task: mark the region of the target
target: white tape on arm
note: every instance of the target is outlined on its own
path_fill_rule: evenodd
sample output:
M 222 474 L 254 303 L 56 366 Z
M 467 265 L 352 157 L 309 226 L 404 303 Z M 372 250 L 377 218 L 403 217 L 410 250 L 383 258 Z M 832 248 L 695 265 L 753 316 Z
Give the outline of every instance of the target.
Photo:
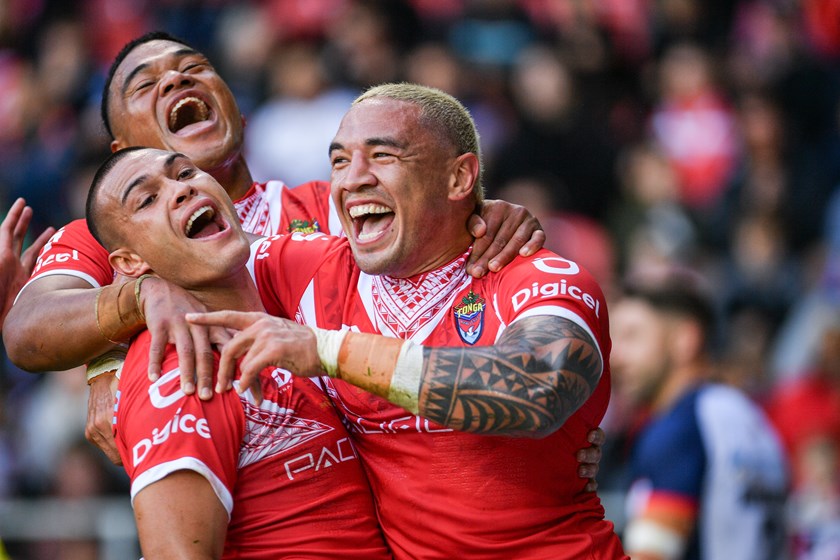
M 655 554 L 665 560 L 676 560 L 682 557 L 686 542 L 682 535 L 672 529 L 650 520 L 644 519 L 639 519 L 631 522 L 625 532 L 623 542 L 625 550 L 629 554 L 645 552 Z
M 419 391 L 421 379 L 423 362 L 423 346 L 406 341 L 401 348 L 400 352 L 391 381 L 388 398 L 389 401 L 402 407 L 414 414 L 419 414 Z
M 333 331 L 310 326 L 316 337 L 317 345 L 317 350 L 322 366 L 330 377 L 336 377 L 338 372 L 338 358 L 341 345 L 348 331 Z

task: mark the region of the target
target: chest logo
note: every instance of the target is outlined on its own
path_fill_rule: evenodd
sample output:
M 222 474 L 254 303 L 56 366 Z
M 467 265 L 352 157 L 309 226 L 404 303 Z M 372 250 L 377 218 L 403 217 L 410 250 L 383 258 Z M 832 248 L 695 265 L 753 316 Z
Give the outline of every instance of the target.
M 461 299 L 461 303 L 454 306 L 453 311 L 456 328 L 461 339 L 466 343 L 470 345 L 474 345 L 483 333 L 484 319 L 486 304 L 484 298 L 471 290 L 468 294 Z
M 316 233 L 321 231 L 318 221 L 314 219 L 310 222 L 302 219 L 291 219 L 288 232 L 293 233 L 297 232 L 307 234 Z

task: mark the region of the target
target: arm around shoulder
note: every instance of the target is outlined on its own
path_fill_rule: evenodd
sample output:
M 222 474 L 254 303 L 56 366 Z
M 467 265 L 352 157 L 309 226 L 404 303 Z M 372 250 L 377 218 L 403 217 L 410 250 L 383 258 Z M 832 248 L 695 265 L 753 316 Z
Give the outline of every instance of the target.
M 52 275 L 38 278 L 25 287 L 7 316 L 3 331 L 3 341 L 11 361 L 24 370 L 35 372 L 64 370 L 79 366 L 109 349 L 113 344 L 103 337 L 97 328 L 95 311 L 96 289 L 83 279 L 67 275 Z

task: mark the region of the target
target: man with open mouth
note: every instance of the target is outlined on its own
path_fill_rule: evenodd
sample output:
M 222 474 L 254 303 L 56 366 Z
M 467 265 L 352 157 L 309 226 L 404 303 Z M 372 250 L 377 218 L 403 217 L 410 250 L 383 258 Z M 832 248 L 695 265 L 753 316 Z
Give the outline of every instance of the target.
M 239 330 L 222 350 L 217 391 L 228 387 L 236 369 L 241 373 L 240 386 L 247 386 L 266 365 L 284 367 L 299 375 L 329 375 L 332 392 L 350 430 L 371 485 L 381 528 L 395 558 L 570 559 L 620 559 L 627 558 L 595 492 L 587 492 L 576 474 L 576 454 L 606 412 L 610 390 L 610 337 L 606 299 L 594 278 L 578 264 L 544 249 L 478 279 L 465 272 L 472 239 L 463 222 L 482 197 L 480 148 L 472 117 L 456 99 L 438 90 L 406 83 L 375 86 L 358 97 L 343 119 L 330 147 L 332 194 L 349 242 L 344 257 L 331 258 L 307 286 L 294 310 L 296 321 L 319 327 L 312 332 L 297 324 L 274 317 L 291 311 L 273 287 L 284 282 L 272 268 L 253 268 L 266 313 L 225 311 L 188 317 L 193 322 Z M 267 240 L 254 257 L 262 262 L 278 259 L 284 249 Z M 321 235 L 300 241 L 323 248 Z

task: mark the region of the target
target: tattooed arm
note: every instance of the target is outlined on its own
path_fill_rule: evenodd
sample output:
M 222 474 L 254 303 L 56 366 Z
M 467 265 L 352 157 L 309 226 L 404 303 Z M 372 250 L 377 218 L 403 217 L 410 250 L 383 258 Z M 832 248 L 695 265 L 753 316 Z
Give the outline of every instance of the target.
M 520 320 L 506 329 L 494 346 L 459 348 L 424 348 L 422 370 L 419 387 L 418 409 L 421 415 L 443 425 L 462 431 L 543 437 L 557 430 L 590 396 L 598 383 L 603 367 L 597 346 L 586 331 L 567 319 L 551 316 L 536 316 Z
M 187 316 L 189 321 L 207 325 L 217 325 L 241 331 L 223 348 L 218 377 L 226 380 L 239 362 L 241 387 L 248 386 L 263 368 L 272 365 L 285 368 L 299 375 L 316 376 L 327 374 L 343 379 L 442 425 L 468 432 L 543 437 L 558 429 L 592 394 L 604 369 L 597 344 L 585 330 L 567 319 L 548 315 L 523 318 L 509 326 L 494 346 L 470 347 L 425 348 L 406 341 L 372 334 L 314 329 L 262 313 L 222 312 Z M 228 384 L 223 380 L 216 390 L 224 390 Z

